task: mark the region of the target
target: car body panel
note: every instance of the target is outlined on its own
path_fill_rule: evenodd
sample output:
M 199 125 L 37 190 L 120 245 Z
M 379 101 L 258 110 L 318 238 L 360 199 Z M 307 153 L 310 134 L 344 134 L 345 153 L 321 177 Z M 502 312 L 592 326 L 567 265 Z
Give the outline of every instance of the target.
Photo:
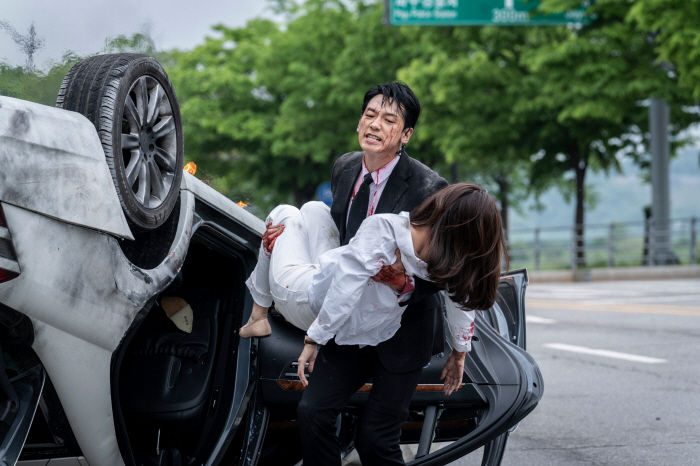
M 0 200 L 65 222 L 109 233 L 120 238 L 133 239 L 118 198 L 99 138 L 92 123 L 80 114 L 8 97 L 0 97 L 0 159 L 3 163 L 0 172 Z
M 183 189 L 178 229 L 170 253 L 159 266 L 151 270 L 142 270 L 130 263 L 123 254 L 116 238 L 48 217 L 12 205 L 2 204 L 5 216 L 22 273 L 15 279 L 0 285 L 0 302 L 26 315 L 31 319 L 35 332 L 33 348 L 43 363 L 58 393 L 74 433 L 88 462 L 97 465 L 124 465 L 117 443 L 112 413 L 110 386 L 110 366 L 112 355 L 137 315 L 149 299 L 167 286 L 181 268 L 191 237 L 195 195 Z
M 265 230 L 265 223 L 253 214 L 242 208 L 222 194 L 212 188 L 189 173 L 185 172 L 183 175 L 183 182 L 182 189 L 190 191 L 200 200 L 216 208 L 221 213 L 233 219 L 242 225 L 252 230 L 261 236 Z M 257 250 L 259 243 L 252 246 Z

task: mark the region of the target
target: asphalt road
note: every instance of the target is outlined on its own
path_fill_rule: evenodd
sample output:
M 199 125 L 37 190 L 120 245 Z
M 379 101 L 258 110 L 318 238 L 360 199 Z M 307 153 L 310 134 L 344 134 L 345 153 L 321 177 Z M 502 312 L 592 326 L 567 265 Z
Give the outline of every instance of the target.
M 545 383 L 545 394 L 540 404 L 519 426 L 516 432 L 510 436 L 502 466 L 562 466 L 617 465 L 621 466 L 700 465 L 700 280 L 676 280 L 672 281 L 639 281 L 562 284 L 532 284 L 527 291 L 527 348 L 541 367 Z M 452 466 L 480 465 L 480 451 L 456 462 Z

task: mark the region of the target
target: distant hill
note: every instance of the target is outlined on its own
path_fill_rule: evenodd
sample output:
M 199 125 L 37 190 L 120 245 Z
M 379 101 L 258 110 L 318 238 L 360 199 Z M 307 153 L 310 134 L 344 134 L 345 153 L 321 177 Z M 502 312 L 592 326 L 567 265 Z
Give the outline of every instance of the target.
M 596 208 L 586 210 L 586 223 L 605 223 L 643 220 L 643 208 L 651 203 L 651 185 L 642 181 L 639 169 L 627 160 L 623 165 L 623 174 L 612 174 L 608 177 L 603 173 L 588 173 L 586 183 L 598 193 L 598 200 Z M 671 160 L 670 170 L 671 202 L 671 218 L 700 217 L 700 147 L 690 147 L 679 151 L 677 156 Z M 574 215 L 574 207 L 572 203 L 567 204 L 557 190 L 549 190 L 541 199 L 546 209 L 539 212 L 531 208 L 526 208 L 522 215 L 514 211 L 510 219 L 511 229 L 572 225 Z

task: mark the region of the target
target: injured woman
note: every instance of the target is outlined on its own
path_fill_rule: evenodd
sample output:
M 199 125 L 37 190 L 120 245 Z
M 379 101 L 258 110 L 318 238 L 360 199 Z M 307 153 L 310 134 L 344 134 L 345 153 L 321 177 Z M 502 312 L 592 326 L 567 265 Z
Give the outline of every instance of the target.
M 366 219 L 348 245 L 339 247 L 339 234 L 328 207 L 321 202 L 309 202 L 300 209 L 287 205 L 277 206 L 267 218 L 268 229 L 259 252 L 258 264 L 246 283 L 254 300 L 253 312 L 247 324 L 239 330 L 242 338 L 269 336 L 271 331 L 266 315 L 274 300 L 276 310 L 290 323 L 306 332 L 306 343 L 322 345 L 334 338 L 337 345 L 376 345 L 391 338 L 400 327 L 404 306 L 399 305 L 406 297 L 387 285 L 372 279 L 381 272 L 431 281 L 444 291 L 447 322 L 453 350 L 462 353 L 470 350 L 475 310 L 487 310 L 495 301 L 505 247 L 501 228 L 500 213 L 495 202 L 487 192 L 472 184 L 460 183 L 443 188 L 409 213 L 372 215 Z M 302 382 L 306 382 L 301 365 Z

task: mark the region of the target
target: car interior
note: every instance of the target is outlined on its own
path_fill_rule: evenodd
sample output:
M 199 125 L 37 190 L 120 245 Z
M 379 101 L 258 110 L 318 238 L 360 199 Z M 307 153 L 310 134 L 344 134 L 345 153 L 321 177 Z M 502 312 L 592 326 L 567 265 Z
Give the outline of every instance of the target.
M 206 458 L 211 450 L 211 432 L 219 432 L 230 404 L 236 361 L 234 349 L 239 345 L 236 330 L 240 324 L 243 307 L 245 271 L 242 258 L 203 227 L 193 237 L 183 267 L 175 279 L 155 300 L 151 308 L 131 333 L 130 340 L 121 353 L 122 358 L 119 369 L 118 401 L 123 417 L 123 425 L 128 443 L 136 464 L 173 465 L 191 464 L 198 459 Z M 183 299 L 192 309 L 191 333 L 181 330 L 167 315 L 162 304 L 165 297 Z

